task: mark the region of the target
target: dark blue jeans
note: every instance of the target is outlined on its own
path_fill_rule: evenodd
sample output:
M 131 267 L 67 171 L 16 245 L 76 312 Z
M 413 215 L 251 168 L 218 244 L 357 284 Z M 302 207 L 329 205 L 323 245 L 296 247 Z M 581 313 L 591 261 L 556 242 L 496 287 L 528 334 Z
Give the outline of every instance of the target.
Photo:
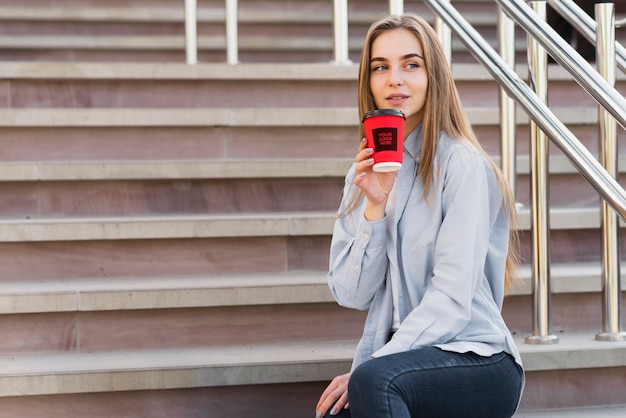
M 471 352 L 467 353 L 457 353 L 445 351 L 434 347 L 420 349 L 377 358 L 362 364 L 353 371 L 348 385 L 349 409 L 343 410 L 334 417 L 349 418 L 410 418 L 424 417 L 433 418 L 461 417 L 498 418 L 511 417 L 514 413 L 521 395 L 523 380 L 523 371 L 510 355 L 501 353 L 488 357 L 483 357 Z

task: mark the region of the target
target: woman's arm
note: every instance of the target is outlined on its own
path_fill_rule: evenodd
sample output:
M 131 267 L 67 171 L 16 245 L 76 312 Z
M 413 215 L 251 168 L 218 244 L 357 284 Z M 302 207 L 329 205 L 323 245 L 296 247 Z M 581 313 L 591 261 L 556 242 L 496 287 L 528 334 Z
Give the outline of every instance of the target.
M 350 213 L 335 220 L 331 244 L 328 277 L 330 289 L 338 303 L 343 306 L 363 310 L 368 308 L 375 293 L 383 283 L 388 264 L 386 250 L 386 223 L 385 218 L 374 221 L 368 221 L 365 217 L 366 197 L 361 203 Z M 346 177 L 343 202 L 340 208 L 340 213 L 350 199 L 354 190 L 353 179 L 357 174 L 354 166 Z

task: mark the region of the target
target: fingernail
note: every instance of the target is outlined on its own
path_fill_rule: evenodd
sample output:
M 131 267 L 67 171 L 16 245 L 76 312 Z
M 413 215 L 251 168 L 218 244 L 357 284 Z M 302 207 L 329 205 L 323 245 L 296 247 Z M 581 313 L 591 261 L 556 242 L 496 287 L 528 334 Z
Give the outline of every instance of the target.
M 322 413 L 320 412 L 316 412 L 316 418 L 320 418 L 322 417 Z
M 368 154 L 373 152 L 373 149 L 371 148 L 366 148 L 366 151 Z
M 330 412 L 331 415 L 336 415 L 337 411 L 336 407 L 333 407 Z
M 365 143 L 366 142 L 366 138 L 362 138 L 361 141 L 361 143 Z
M 368 160 L 367 158 L 367 163 L 371 163 L 375 161 L 374 160 L 373 158 L 369 158 Z

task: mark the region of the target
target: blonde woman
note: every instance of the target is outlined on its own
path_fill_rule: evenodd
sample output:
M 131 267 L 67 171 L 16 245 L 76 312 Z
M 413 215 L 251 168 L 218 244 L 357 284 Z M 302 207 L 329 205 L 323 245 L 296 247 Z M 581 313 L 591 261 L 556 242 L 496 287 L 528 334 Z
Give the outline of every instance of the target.
M 362 139 L 354 163 L 346 177 L 344 196 L 334 228 L 330 252 L 329 287 L 341 306 L 369 311 L 350 373 L 336 377 L 322 394 L 316 408 L 316 417 L 337 416 L 357 418 L 414 417 L 512 417 L 518 405 L 525 380 L 520 355 L 500 313 L 506 289 L 514 279 L 516 265 L 515 204 L 505 180 L 473 134 L 437 36 L 427 22 L 413 14 L 385 17 L 371 26 L 362 51 L 359 74 L 359 116 L 374 109 L 398 109 L 406 115 L 403 166 L 398 172 L 374 172 L 372 152 Z

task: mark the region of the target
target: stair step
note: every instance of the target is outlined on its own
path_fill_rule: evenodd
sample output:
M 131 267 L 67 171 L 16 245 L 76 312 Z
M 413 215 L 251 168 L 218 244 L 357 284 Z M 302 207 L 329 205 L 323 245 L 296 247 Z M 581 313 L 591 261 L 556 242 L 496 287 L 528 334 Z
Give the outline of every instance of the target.
M 358 73 L 358 64 L 337 65 L 326 63 L 256 63 L 253 70 L 244 65 L 230 65 L 222 63 L 200 63 L 192 66 L 182 63 L 128 63 L 56 62 L 11 62 L 0 62 L 0 77 L 4 80 L 117 80 L 149 81 L 160 80 L 194 81 L 203 80 L 266 81 L 270 80 L 279 81 L 357 81 Z M 492 75 L 482 65 L 474 63 L 452 63 L 452 70 L 455 82 L 476 81 L 495 81 Z M 573 81 L 573 77 L 563 67 L 550 65 L 548 69 L 548 78 L 550 82 L 558 82 Z M 523 79 L 528 78 L 528 69 L 526 65 L 516 64 L 515 72 Z M 620 72 L 616 74 L 617 81 L 626 80 L 626 74 Z
M 329 234 L 332 230 L 334 213 L 324 212 L 301 212 L 297 213 L 234 214 L 202 216 L 198 215 L 126 218 L 39 219 L 27 220 L 6 220 L 0 222 L 0 242 L 72 241 L 93 240 L 148 239 L 249 237 L 272 236 L 292 236 Z
M 5 282 L 0 289 L 0 314 L 11 314 L 149 309 L 162 309 L 256 305 L 272 305 L 306 303 L 325 303 L 334 301 L 329 289 L 325 271 L 296 271 L 259 274 L 202 276 L 198 277 L 170 277 L 87 279 Z M 600 265 L 592 263 L 571 263 L 551 266 L 551 285 L 553 294 L 596 293 L 602 290 Z M 526 265 L 520 270 L 520 284 L 511 290 L 510 297 L 531 294 L 531 276 L 530 267 Z M 622 289 L 626 289 L 626 271 L 622 275 Z
M 109 279 L 105 280 L 93 279 L 58 281 L 18 282 L 4 282 L 0 292 L 0 314 L 16 314 L 20 313 L 90 311 L 187 308 L 251 305 L 314 303 L 335 302 L 329 290 L 325 272 L 278 272 L 269 274 L 230 275 L 203 277 L 165 277 L 140 279 L 132 278 Z
M 16 396 L 115 391 L 166 389 L 237 385 L 283 383 L 327 379 L 345 368 L 354 351 L 355 341 L 338 342 L 249 346 L 239 346 L 205 349 L 189 349 L 181 348 L 149 351 L 48 354 L 20 356 L 0 356 L 0 396 Z
M 301 344 L 291 344 L 246 346 L 140 351 L 48 354 L 13 355 L 0 357 L 0 396 L 48 395 L 52 394 L 165 389 L 321 381 L 328 380 L 349 370 L 356 341 L 308 342 Z M 590 333 L 562 333 L 558 344 L 546 345 L 525 344 L 520 336 L 517 341 L 527 373 L 579 369 L 623 367 L 626 362 L 626 342 L 597 342 Z
M 241 95 L 246 94 L 246 106 L 271 108 L 282 107 L 346 107 L 353 108 L 357 90 L 357 65 L 342 66 L 327 64 L 284 64 L 284 68 L 276 64 L 257 64 L 253 70 L 241 71 L 246 67 L 221 64 L 191 66 L 183 64 L 157 64 L 153 67 L 138 63 L 127 66 L 110 64 L 96 66 L 85 63 L 12 63 L 0 63 L 0 74 L 6 77 L 6 107 L 19 108 L 226 108 L 242 106 Z M 499 88 L 493 78 L 478 64 L 454 64 L 453 71 L 461 99 L 467 107 L 488 106 L 498 106 Z M 551 105 L 556 106 L 598 107 L 593 99 L 560 67 L 550 66 L 548 87 Z M 526 78 L 527 71 L 518 66 L 517 71 L 522 79 Z M 618 77 L 616 87 L 622 88 L 624 77 Z
M 0 177 L 3 182 L 54 181 L 91 181 L 136 180 L 231 179 L 245 179 L 322 178 L 335 177 L 344 178 L 353 161 L 352 159 L 341 158 L 315 159 L 294 158 L 290 159 L 238 159 L 216 160 L 148 160 L 118 161 L 99 160 L 83 161 L 0 161 Z M 551 174 L 572 174 L 579 172 L 566 156 L 559 155 L 550 155 L 548 167 Z M 530 174 L 529 158 L 526 154 L 516 158 L 518 176 Z M 626 155 L 620 155 L 618 165 L 621 173 L 626 171 Z M 500 156 L 493 156 L 494 161 L 499 164 Z
M 573 408 L 564 408 L 546 409 L 530 411 L 523 411 L 515 414 L 515 418 L 621 418 L 626 417 L 626 404 L 624 405 L 616 405 L 600 406 Z
M 0 162 L 0 178 L 4 181 L 86 181 L 121 180 L 228 179 L 240 179 L 259 178 L 266 179 L 289 178 L 307 178 L 344 177 L 352 163 L 351 160 L 338 158 L 320 159 L 296 159 L 252 160 L 182 160 L 110 161 L 99 160 L 89 161 L 46 161 Z M 574 172 L 564 166 L 558 161 L 554 162 L 561 172 Z
M 185 50 L 185 37 L 180 35 L 101 35 L 97 36 L 71 35 L 49 35 L 45 37 L 38 35 L 4 36 L 0 34 L 0 49 L 7 50 L 15 49 L 24 50 L 61 49 L 83 49 L 94 50 L 103 49 L 134 50 Z M 327 37 L 313 36 L 292 36 L 288 37 L 265 35 L 238 36 L 238 42 L 239 51 L 297 51 L 304 52 L 333 51 L 334 45 L 334 40 L 330 33 Z M 226 37 L 222 35 L 198 35 L 197 40 L 198 51 L 220 51 L 226 49 Z M 360 52 L 363 44 L 363 37 L 350 37 L 347 42 L 350 50 Z M 466 46 L 460 41 L 453 38 L 452 45 L 453 51 L 464 51 Z M 524 51 L 528 43 L 523 39 L 517 39 L 515 45 L 516 51 Z M 486 39 L 493 48 L 497 47 L 497 38 Z
M 335 215 L 334 211 L 316 212 L 247 213 L 175 216 L 159 216 L 108 218 L 96 218 L 12 219 L 0 221 L 0 242 L 80 241 L 85 240 L 159 239 L 285 236 L 331 235 Z M 556 208 L 551 210 L 550 226 L 552 230 L 569 229 L 594 229 L 600 227 L 599 208 Z M 530 230 L 530 215 L 528 207 L 518 210 L 521 230 Z
M 159 108 L 151 109 L 141 108 L 79 109 L 0 109 L 0 127 L 22 128 L 48 127 L 182 127 L 291 127 L 322 127 L 345 126 L 358 127 L 357 109 L 342 107 L 338 108 L 198 108 L 183 109 L 177 108 L 167 109 Z M 585 125 L 597 124 L 598 119 L 596 108 L 582 107 L 558 107 L 550 109 L 564 124 Z M 468 107 L 467 114 L 474 126 L 497 126 L 500 120 L 497 107 Z M 521 108 L 517 111 L 517 125 L 527 125 L 530 119 Z
M 69 8 L 59 7 L 55 8 L 43 7 L 9 7 L 1 6 L 0 11 L 1 20 L 10 21 L 21 21 L 102 22 L 147 22 L 151 23 L 168 22 L 184 23 L 184 7 L 154 7 L 146 8 L 128 7 L 124 8 L 118 7 L 77 7 Z M 251 24 L 323 24 L 332 25 L 333 21 L 331 8 L 328 4 L 323 10 L 310 9 L 305 13 L 298 9 L 280 8 L 261 8 L 248 6 L 239 8 L 237 17 L 240 25 Z M 200 5 L 196 12 L 198 24 L 210 23 L 223 25 L 225 21 L 225 8 L 213 8 Z M 349 25 L 369 25 L 379 17 L 381 13 L 365 10 L 350 10 L 348 18 Z M 479 26 L 496 25 L 498 20 L 495 16 L 484 13 L 473 13 L 469 11 L 463 15 L 471 24 Z M 425 18 L 432 21 L 434 15 L 424 7 L 421 8 L 426 12 L 420 14 Z

